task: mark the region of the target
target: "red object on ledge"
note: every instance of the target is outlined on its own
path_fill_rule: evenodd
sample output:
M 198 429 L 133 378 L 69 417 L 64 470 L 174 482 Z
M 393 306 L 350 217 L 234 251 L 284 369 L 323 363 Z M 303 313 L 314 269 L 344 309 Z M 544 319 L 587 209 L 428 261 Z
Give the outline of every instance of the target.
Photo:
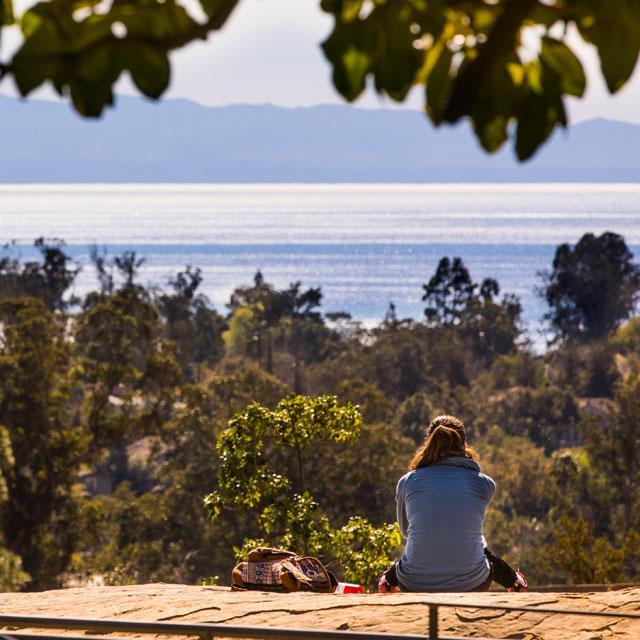
M 364 593 L 364 589 L 362 585 L 351 583 L 339 582 L 335 591 L 333 592 L 336 594 L 345 594 Z

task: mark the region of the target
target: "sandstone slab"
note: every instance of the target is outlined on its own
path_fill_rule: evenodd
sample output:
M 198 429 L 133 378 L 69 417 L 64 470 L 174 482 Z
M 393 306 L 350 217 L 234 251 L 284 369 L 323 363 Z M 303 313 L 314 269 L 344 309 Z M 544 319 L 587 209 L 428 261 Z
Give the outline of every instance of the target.
M 76 588 L 44 592 L 0 594 L 0 614 L 8 615 L 56 616 L 78 618 L 227 624 L 237 626 L 265 626 L 283 628 L 342 630 L 426 635 L 428 631 L 428 602 L 454 602 L 456 607 L 439 609 L 439 626 L 441 635 L 536 640 L 599 640 L 607 638 L 640 640 L 640 620 L 616 619 L 573 615 L 567 616 L 542 612 L 512 612 L 480 609 L 476 605 L 511 605 L 579 611 L 595 611 L 640 613 L 640 587 L 631 587 L 613 591 L 581 593 L 507 593 L 501 592 L 454 594 L 364 594 L 330 595 L 306 593 L 283 594 L 260 592 L 231 592 L 228 588 L 164 584 Z M 136 637 L 117 632 L 118 637 Z

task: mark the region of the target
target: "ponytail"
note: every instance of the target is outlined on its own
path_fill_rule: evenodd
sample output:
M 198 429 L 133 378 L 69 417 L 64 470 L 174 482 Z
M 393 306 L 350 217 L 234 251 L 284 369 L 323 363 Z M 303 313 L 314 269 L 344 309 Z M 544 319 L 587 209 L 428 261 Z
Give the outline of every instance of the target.
M 479 458 L 478 454 L 467 444 L 464 425 L 459 419 L 453 416 L 437 416 L 430 424 L 427 430 L 427 434 L 424 442 L 416 452 L 408 468 L 409 472 L 418 469 L 452 456 L 463 456 L 475 460 Z

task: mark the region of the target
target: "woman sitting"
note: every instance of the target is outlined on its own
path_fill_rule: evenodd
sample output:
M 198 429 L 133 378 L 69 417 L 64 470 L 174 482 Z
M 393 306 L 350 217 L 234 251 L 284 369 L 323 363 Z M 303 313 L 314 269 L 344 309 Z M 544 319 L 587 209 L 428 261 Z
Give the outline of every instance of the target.
M 487 507 L 495 491 L 495 482 L 480 471 L 477 453 L 467 444 L 464 424 L 454 416 L 438 416 L 429 424 L 425 441 L 413 457 L 408 472 L 398 482 L 396 493 L 397 517 L 401 532 L 406 541 L 405 551 L 400 560 L 380 578 L 380 591 L 388 591 L 396 585 L 403 591 L 421 592 L 472 591 L 486 591 L 494 579 L 511 590 L 526 590 L 526 581 L 522 575 L 486 549 L 483 527 Z

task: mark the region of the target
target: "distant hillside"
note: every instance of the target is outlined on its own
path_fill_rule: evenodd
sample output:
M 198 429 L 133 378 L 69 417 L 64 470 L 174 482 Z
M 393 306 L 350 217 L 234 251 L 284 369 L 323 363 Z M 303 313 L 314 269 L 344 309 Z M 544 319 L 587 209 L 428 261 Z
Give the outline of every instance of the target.
M 513 160 L 510 148 L 492 157 L 481 151 L 466 123 L 454 128 L 434 129 L 421 113 L 409 111 L 363 110 L 340 105 L 290 109 L 265 105 L 210 108 L 185 100 L 168 100 L 156 103 L 134 98 L 119 98 L 117 108 L 98 121 L 81 120 L 64 104 L 0 96 L 2 151 L 0 158 L 0 182 L 495 182 L 560 181 L 597 182 L 640 182 L 640 126 L 600 119 L 580 123 L 566 132 L 557 132 L 531 163 L 520 165 Z

